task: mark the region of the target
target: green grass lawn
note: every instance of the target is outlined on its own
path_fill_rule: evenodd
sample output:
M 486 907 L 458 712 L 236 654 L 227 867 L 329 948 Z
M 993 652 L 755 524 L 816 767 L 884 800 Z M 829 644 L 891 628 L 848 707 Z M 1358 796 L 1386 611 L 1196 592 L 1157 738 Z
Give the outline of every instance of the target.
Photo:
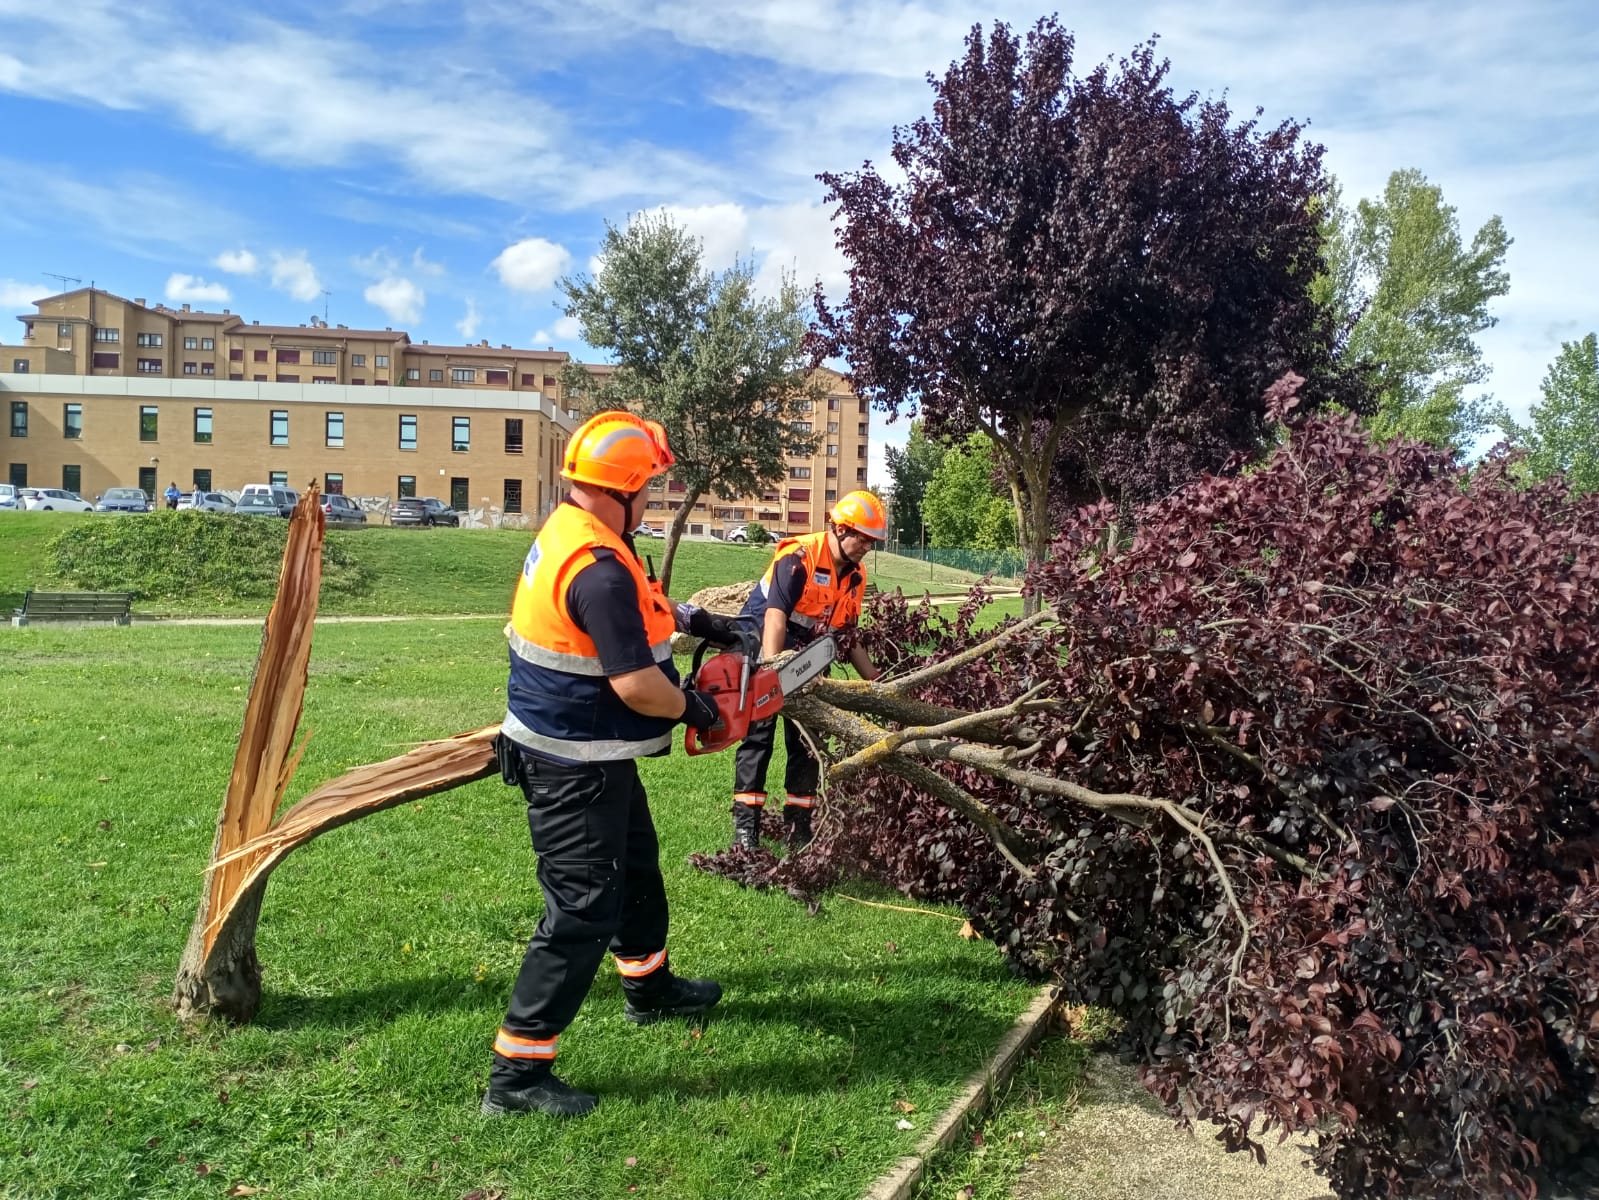
M 367 586 L 357 594 L 327 593 L 320 610 L 329 615 L 409 615 L 502 614 L 508 612 L 516 578 L 533 536 L 530 531 L 378 528 L 363 530 L 330 530 L 328 540 L 348 548 L 366 571 Z M 144 519 L 41 512 L 0 514 L 0 613 L 7 617 L 29 587 L 68 587 L 56 579 L 46 541 L 58 531 L 85 521 Z M 770 551 L 761 547 L 685 540 L 674 563 L 673 597 L 684 599 L 704 587 L 756 578 L 766 567 Z M 966 588 L 978 578 L 971 574 L 879 552 L 867 563 L 869 578 L 884 590 L 903 589 L 908 595 L 945 594 Z M 137 601 L 134 612 L 141 615 L 253 615 L 266 612 L 268 600 L 220 601 L 208 595 L 172 601 Z M 639 539 L 639 551 L 654 558 L 658 570 L 665 556 L 661 539 Z
M 952 920 L 825 901 L 816 916 L 786 897 L 753 893 L 686 867 L 685 855 L 727 843 L 731 755 L 645 762 L 673 910 L 673 964 L 721 979 L 728 996 L 700 1031 L 678 1021 L 640 1029 L 622 1021 L 620 984 L 608 965 L 562 1045 L 561 1072 L 603 1098 L 587 1121 L 484 1120 L 475 1113 L 493 1034 L 540 907 L 520 794 L 490 781 L 360 821 L 295 852 L 271 879 L 259 932 L 265 1002 L 247 1028 L 179 1028 L 166 1002 L 196 904 L 260 634 L 255 627 L 33 628 L 0 633 L 0 1135 L 0 1196 L 221 1197 L 238 1184 L 287 1197 L 459 1197 L 503 1192 L 506 1200 L 597 1197 L 853 1197 L 917 1139 L 1030 1000 L 1030 989 L 1008 976 L 992 946 L 959 940 Z M 304 726 L 312 734 L 290 798 L 348 767 L 397 753 L 406 744 L 495 721 L 501 712 L 505 649 L 490 622 L 421 622 L 319 629 Z M 388 533 L 421 554 L 511 543 L 512 538 Z M 913 1131 L 898 1130 L 899 1102 L 914 1106 Z

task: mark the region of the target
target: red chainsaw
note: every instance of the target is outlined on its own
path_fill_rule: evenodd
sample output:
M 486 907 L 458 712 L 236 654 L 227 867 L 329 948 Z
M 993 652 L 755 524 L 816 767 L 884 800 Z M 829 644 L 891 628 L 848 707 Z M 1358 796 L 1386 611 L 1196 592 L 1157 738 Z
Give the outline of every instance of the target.
M 747 734 L 752 722 L 771 719 L 782 709 L 784 698 L 827 669 L 836 657 L 836 642 L 831 634 L 819 638 L 775 668 L 760 666 L 758 654 L 738 650 L 724 651 L 704 660 L 709 643 L 703 641 L 695 652 L 690 679 L 694 688 L 713 697 L 719 712 L 719 720 L 704 732 L 688 727 L 685 734 L 685 751 L 691 755 L 717 752 L 740 742 Z

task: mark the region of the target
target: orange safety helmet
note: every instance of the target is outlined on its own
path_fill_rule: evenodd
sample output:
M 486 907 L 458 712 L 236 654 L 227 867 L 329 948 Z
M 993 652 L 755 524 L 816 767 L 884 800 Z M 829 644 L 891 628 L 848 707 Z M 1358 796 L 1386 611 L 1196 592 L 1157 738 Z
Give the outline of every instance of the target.
M 836 503 L 829 513 L 829 519 L 838 524 L 846 526 L 875 541 L 885 541 L 887 536 L 887 518 L 886 511 L 881 501 L 869 491 L 858 490 L 847 493 Z
M 571 438 L 565 452 L 561 476 L 575 482 L 626 493 L 638 492 L 653 477 L 665 471 L 675 462 L 663 426 L 625 411 L 614 410 L 600 413 L 585 422 Z

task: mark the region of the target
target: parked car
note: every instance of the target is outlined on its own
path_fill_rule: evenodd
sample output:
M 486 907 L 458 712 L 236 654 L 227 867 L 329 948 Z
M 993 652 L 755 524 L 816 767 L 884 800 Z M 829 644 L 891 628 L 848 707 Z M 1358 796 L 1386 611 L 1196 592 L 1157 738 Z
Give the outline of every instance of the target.
M 177 506 L 178 510 L 194 510 L 221 513 L 230 513 L 234 511 L 234 502 L 223 493 L 210 491 L 195 491 L 180 497 Z
M 744 543 L 748 541 L 748 536 L 744 526 L 740 526 L 727 530 L 723 535 L 723 540 L 732 543 Z
M 142 489 L 134 487 L 120 487 L 109 489 L 98 498 L 94 507 L 96 512 L 115 512 L 142 513 L 152 511 L 149 499 Z
M 22 507 L 17 497 L 17 488 L 10 483 L 0 484 L 0 511 L 17 511 Z
M 632 532 L 632 537 L 661 537 L 663 534 L 646 523 L 640 523 Z
M 233 510 L 235 514 L 249 516 L 270 516 L 284 518 L 291 516 L 293 507 L 281 502 L 271 494 L 258 492 L 240 496 Z
M 94 506 L 90 503 L 82 500 L 76 493 L 62 489 L 34 489 L 34 493 L 26 502 L 27 509 L 31 511 L 48 511 L 93 512 Z
M 460 526 L 460 517 L 458 512 L 434 498 L 403 497 L 392 502 L 389 512 L 390 523 L 394 525 L 430 526 L 441 525 Z
M 345 525 L 363 528 L 367 523 L 366 513 L 352 500 L 346 496 L 335 494 L 323 495 L 321 507 L 325 516 L 326 523 L 330 525 Z
M 240 499 L 252 495 L 266 495 L 276 502 L 280 508 L 286 509 L 283 515 L 289 515 L 298 502 L 299 496 L 295 490 L 280 484 L 249 484 L 243 488 Z

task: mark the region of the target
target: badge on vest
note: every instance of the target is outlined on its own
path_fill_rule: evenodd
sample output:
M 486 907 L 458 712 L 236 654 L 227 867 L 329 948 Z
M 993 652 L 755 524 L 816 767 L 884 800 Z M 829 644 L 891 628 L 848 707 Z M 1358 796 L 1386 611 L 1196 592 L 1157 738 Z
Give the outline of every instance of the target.
M 818 570 L 813 573 L 813 582 L 818 586 L 826 586 L 830 585 L 831 581 L 830 573 L 825 570 Z
M 523 576 L 530 584 L 541 556 L 539 544 L 535 541 L 524 561 Z

